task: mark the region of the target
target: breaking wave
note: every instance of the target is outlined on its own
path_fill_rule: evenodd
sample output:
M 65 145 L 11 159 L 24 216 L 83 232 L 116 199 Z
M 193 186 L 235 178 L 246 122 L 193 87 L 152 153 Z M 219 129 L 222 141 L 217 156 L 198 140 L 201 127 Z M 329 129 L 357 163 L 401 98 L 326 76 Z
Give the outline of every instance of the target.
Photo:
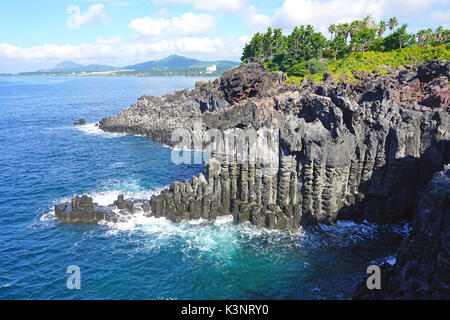
M 124 133 L 112 133 L 103 131 L 98 125 L 98 123 L 90 123 L 83 125 L 73 127 L 85 134 L 90 135 L 99 135 L 103 136 L 107 138 L 113 138 L 125 136 L 128 134 Z

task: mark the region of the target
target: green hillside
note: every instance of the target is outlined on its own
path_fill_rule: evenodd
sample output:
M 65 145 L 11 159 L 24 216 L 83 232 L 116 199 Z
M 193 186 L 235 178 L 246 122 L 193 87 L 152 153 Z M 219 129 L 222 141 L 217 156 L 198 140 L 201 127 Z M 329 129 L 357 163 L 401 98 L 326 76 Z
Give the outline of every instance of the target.
M 428 45 L 421 47 L 415 46 L 404 48 L 401 52 L 398 50 L 387 52 L 381 52 L 371 51 L 365 52 L 364 56 L 359 52 L 353 52 L 344 58 L 328 61 L 324 61 L 325 66 L 321 72 L 314 74 L 310 72 L 303 77 L 293 76 L 288 76 L 288 82 L 295 83 L 299 83 L 305 77 L 310 78 L 317 82 L 323 81 L 323 72 L 330 72 L 337 79 L 344 75 L 348 81 L 355 80 L 352 73 L 352 70 L 368 72 L 372 74 L 376 72 L 383 74 L 388 74 L 393 70 L 400 66 L 409 65 L 415 65 L 433 59 L 450 59 L 450 50 L 444 45 L 434 46 Z
M 58 64 L 55 68 L 30 72 L 19 73 L 18 75 L 25 76 L 141 76 L 145 77 L 154 76 L 204 76 L 215 77 L 220 76 L 225 72 L 240 64 L 240 63 L 226 60 L 210 61 L 204 61 L 185 57 L 177 55 L 172 55 L 160 60 L 150 61 L 138 64 L 122 67 L 115 67 L 91 64 L 86 66 L 75 63 L 71 61 L 64 61 Z M 215 70 L 207 70 L 208 66 L 216 65 Z
M 328 39 L 320 32 L 315 31 L 312 25 L 302 25 L 294 28 L 290 34 L 284 34 L 280 28 L 274 29 L 268 28 L 266 33 L 256 32 L 245 46 L 241 58 L 242 63 L 256 62 L 264 64 L 271 71 L 282 71 L 287 74 L 290 82 L 298 82 L 306 76 L 316 81 L 321 81 L 324 72 L 331 72 L 336 78 L 345 74 L 348 80 L 354 80 L 351 70 L 373 72 L 385 74 L 402 65 L 412 65 L 435 58 L 449 59 L 450 39 L 450 29 L 440 26 L 434 30 L 430 29 L 423 29 L 415 33 L 408 33 L 407 24 L 400 25 L 396 17 L 376 22 L 370 15 L 362 19 L 353 21 L 349 23 L 331 24 L 328 29 L 330 35 Z
M 124 69 L 141 70 L 158 69 L 162 68 L 173 69 L 189 68 L 196 67 L 202 67 L 214 64 L 218 67 L 230 67 L 239 65 L 239 63 L 237 62 L 221 60 L 217 61 L 204 61 L 185 57 L 177 55 L 171 55 L 163 59 L 152 61 L 148 61 L 143 63 L 132 65 L 124 67 Z

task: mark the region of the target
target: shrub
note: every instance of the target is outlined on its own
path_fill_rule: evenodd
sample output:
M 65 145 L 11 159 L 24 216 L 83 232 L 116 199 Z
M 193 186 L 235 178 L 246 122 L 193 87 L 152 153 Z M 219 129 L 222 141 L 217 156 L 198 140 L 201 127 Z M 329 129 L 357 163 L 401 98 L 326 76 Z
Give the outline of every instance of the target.
M 327 66 L 327 63 L 323 62 L 320 61 L 315 59 L 311 59 L 306 62 L 306 67 L 309 71 L 311 74 L 315 74 L 322 73 L 324 72 Z
M 304 63 L 298 63 L 294 65 L 293 65 L 288 72 L 288 76 L 289 75 L 297 77 L 304 77 L 308 72 L 308 70 Z

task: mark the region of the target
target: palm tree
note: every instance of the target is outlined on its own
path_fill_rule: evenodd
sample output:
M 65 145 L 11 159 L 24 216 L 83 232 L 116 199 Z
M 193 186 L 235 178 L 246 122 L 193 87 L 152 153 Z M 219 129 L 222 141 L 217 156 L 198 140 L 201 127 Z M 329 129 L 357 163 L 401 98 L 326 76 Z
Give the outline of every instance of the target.
M 362 21 L 364 27 L 369 28 L 373 28 L 375 23 L 374 24 L 373 18 L 369 15 L 365 17 Z
M 387 25 L 385 21 L 383 19 L 378 25 L 378 30 L 377 28 L 378 36 L 379 37 L 381 38 L 382 36 L 386 30 L 387 29 Z
M 422 29 L 418 31 L 417 36 L 418 42 L 418 46 L 423 46 L 427 39 L 427 31 L 423 29 Z
M 434 36 L 434 34 L 431 28 L 430 28 L 426 30 L 425 41 L 426 42 L 432 41 Z
M 442 36 L 444 32 L 444 30 L 443 26 L 439 26 L 435 31 L 436 39 L 437 41 L 441 41 L 442 40 Z
M 333 40 L 333 36 L 336 32 L 337 30 L 337 26 L 335 24 L 331 24 L 328 29 L 329 33 L 330 31 L 331 36 L 331 40 Z
M 361 21 L 355 20 L 350 24 L 349 29 L 349 34 L 351 38 L 352 39 L 355 33 L 358 32 L 361 28 Z
M 396 17 L 393 17 L 389 19 L 389 28 L 391 31 L 392 32 L 398 25 L 398 21 Z
M 348 23 L 345 23 L 341 24 L 341 34 L 344 38 L 346 42 L 350 32 L 350 25 Z

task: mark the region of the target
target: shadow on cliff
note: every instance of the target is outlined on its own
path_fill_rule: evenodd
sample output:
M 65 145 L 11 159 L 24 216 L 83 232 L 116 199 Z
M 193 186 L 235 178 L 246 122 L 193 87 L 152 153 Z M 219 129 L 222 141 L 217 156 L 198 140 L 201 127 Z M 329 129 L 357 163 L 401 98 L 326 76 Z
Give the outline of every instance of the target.
M 359 193 L 354 196 L 349 196 L 345 199 L 347 204 L 338 211 L 337 219 L 342 220 L 366 221 L 381 224 L 391 223 L 406 220 L 411 220 L 414 208 L 419 196 L 431 179 L 433 174 L 441 170 L 445 164 L 450 163 L 450 141 L 442 140 L 431 145 L 423 152 L 420 158 L 408 155 L 402 158 L 395 158 L 392 154 L 392 150 L 384 150 L 388 156 L 385 165 L 373 171 L 370 179 L 360 184 L 358 189 Z M 392 143 L 386 143 L 386 149 L 392 149 Z M 392 140 L 392 133 L 390 133 L 386 139 Z

